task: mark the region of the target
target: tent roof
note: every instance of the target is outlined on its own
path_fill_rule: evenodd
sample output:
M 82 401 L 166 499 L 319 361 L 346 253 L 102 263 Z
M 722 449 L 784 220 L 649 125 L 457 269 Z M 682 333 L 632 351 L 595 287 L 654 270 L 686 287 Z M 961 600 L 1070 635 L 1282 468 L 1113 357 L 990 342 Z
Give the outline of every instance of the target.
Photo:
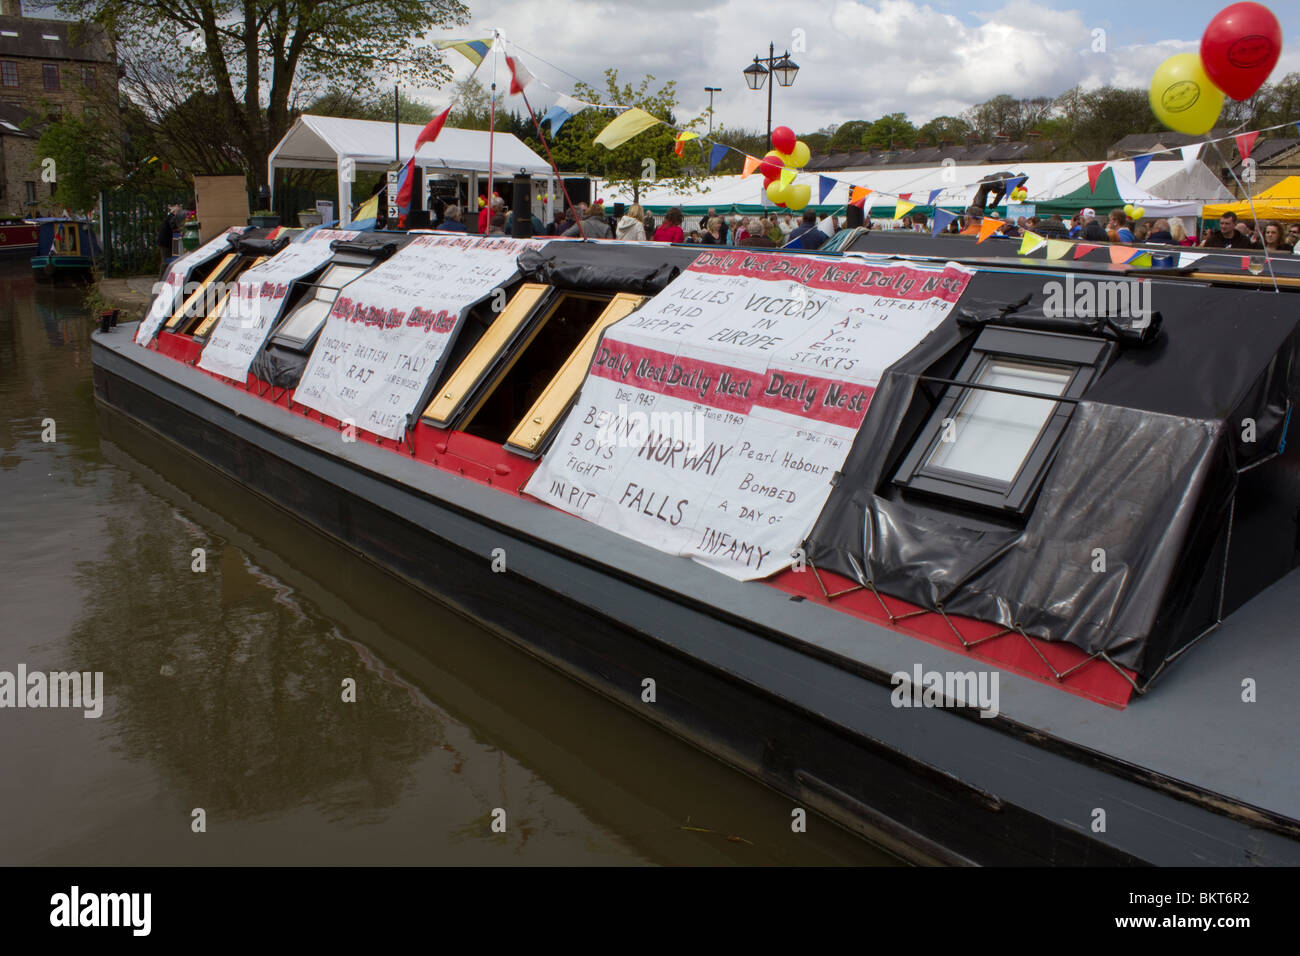
M 1157 197 L 1125 176 L 1113 166 L 1108 166 L 1099 176 L 1094 189 L 1090 189 L 1086 182 L 1072 192 L 1053 200 L 1039 203 L 1036 211 L 1041 215 L 1070 214 L 1084 207 L 1092 207 L 1100 212 L 1120 207 L 1128 203 L 1146 208 L 1148 212 L 1168 216 L 1200 216 L 1202 199 L 1168 199 Z
M 386 122 L 304 114 L 300 116 L 270 154 L 267 168 L 299 168 L 336 169 L 340 160 L 351 159 L 359 170 L 383 170 L 409 158 L 422 128 L 422 124 L 401 124 L 398 128 L 398 156 L 394 155 L 394 124 Z M 436 141 L 422 145 L 416 163 L 426 168 L 463 172 L 488 172 L 489 132 L 446 127 L 442 130 Z M 496 132 L 492 146 L 494 174 L 509 175 L 524 169 L 534 176 L 547 176 L 550 166 L 513 134 Z
M 1244 200 L 1206 205 L 1202 214 L 1207 218 L 1217 218 L 1230 211 L 1241 217 L 1289 220 L 1300 220 L 1300 176 L 1289 176 L 1279 182 L 1263 190 L 1248 201 Z

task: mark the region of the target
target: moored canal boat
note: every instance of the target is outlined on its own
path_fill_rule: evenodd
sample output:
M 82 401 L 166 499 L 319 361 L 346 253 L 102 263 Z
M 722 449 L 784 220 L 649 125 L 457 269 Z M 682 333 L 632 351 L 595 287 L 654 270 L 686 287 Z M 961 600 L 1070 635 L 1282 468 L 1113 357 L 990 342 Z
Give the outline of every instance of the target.
M 1145 278 L 1107 263 L 1002 261 L 937 240 L 925 248 L 830 255 L 608 242 L 506 240 L 317 230 L 292 243 L 251 230 L 222 237 L 177 261 L 143 320 L 94 337 L 95 388 L 101 400 L 540 657 L 791 797 L 913 860 L 961 863 L 1276 863 L 1300 861 L 1300 795 L 1288 737 L 1298 708 L 1284 687 L 1294 666 L 1285 632 L 1300 592 L 1300 474 L 1286 437 L 1297 386 L 1294 291 L 1188 269 Z

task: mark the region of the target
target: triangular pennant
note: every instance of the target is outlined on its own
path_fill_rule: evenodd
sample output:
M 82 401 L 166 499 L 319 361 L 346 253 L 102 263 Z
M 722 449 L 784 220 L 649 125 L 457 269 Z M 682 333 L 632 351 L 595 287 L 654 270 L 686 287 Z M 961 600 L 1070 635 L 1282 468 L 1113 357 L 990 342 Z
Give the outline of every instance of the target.
M 746 155 L 741 176 L 742 179 L 746 178 L 753 174 L 759 166 L 761 161 L 755 157 Z
M 1041 236 L 1030 231 L 1026 230 L 1022 239 L 1018 252 L 1019 255 L 1026 255 L 1031 253 L 1046 244 L 1047 240 Z
M 792 167 L 786 166 L 781 169 L 779 176 L 780 182 L 784 185 L 788 185 L 793 182 L 797 174 L 797 170 Z
M 1181 147 L 1179 151 L 1183 162 L 1184 170 L 1190 172 L 1197 160 L 1199 152 L 1205 143 L 1196 143 Z
M 1205 257 L 1206 253 L 1185 253 L 1179 253 L 1178 264 L 1178 268 L 1186 268 L 1191 266 L 1196 262 Z
M 893 218 L 895 221 L 899 220 L 908 213 L 911 209 L 915 208 L 916 204 L 900 197 L 896 204 L 895 211 Z
M 834 219 L 830 216 L 825 216 L 818 224 L 817 228 L 822 232 L 829 237 L 835 234 Z
M 1088 253 L 1101 247 L 1095 244 L 1079 243 L 1075 247 L 1073 258 L 1077 260 L 1081 258 Z
M 711 172 L 726 155 L 729 148 L 721 144 L 713 144 L 710 151 L 709 164 L 709 169 Z
M 849 205 L 858 205 L 864 202 L 873 190 L 863 186 L 852 186 Z
M 1126 246 L 1118 245 L 1113 245 L 1108 247 L 1111 263 L 1118 264 L 1126 262 L 1136 254 L 1138 250 Z
M 557 104 L 548 108 L 541 118 L 541 122 L 549 122 L 551 126 L 551 134 L 553 138 L 566 121 L 574 115 Z
M 1150 268 L 1152 265 L 1152 255 L 1148 252 L 1141 252 L 1129 261 L 1134 268 Z
M 1259 134 L 1257 130 L 1240 134 L 1234 137 L 1237 147 L 1242 159 L 1244 160 L 1249 158 L 1255 141 Z
M 432 119 L 421 131 L 416 140 L 415 147 L 415 153 L 425 144 L 435 141 L 445 125 L 451 111 L 450 106 Z
M 1151 154 L 1144 154 L 1133 158 L 1134 168 L 1134 182 L 1138 182 L 1148 166 L 1152 158 Z
M 1106 164 L 1104 162 L 1088 165 L 1087 170 L 1090 192 L 1095 191 L 1097 181 Z
M 947 228 L 950 223 L 957 219 L 956 215 L 941 209 L 935 209 L 932 230 L 932 236 L 936 236 Z
M 1020 187 L 1023 183 L 1027 181 L 1027 176 L 1021 175 L 1006 180 L 1005 187 L 1008 193 Z
M 940 188 L 930 190 L 926 205 L 934 205 L 936 198 L 944 191 Z
M 1073 245 L 1072 243 L 1066 240 L 1049 239 L 1047 243 L 1046 259 L 1053 260 L 1063 258 Z
M 982 242 L 997 231 L 1004 223 L 1000 220 L 989 217 L 980 222 L 977 243 Z
M 836 180 L 826 176 L 819 175 L 818 179 L 819 189 L 819 204 L 824 204 L 828 195 L 834 188 L 836 184 Z
M 675 155 L 679 157 L 683 155 L 684 146 L 686 142 L 698 138 L 698 134 L 691 132 L 681 132 L 676 136 L 674 150 Z
M 634 107 L 628 109 L 609 123 L 593 140 L 593 145 L 601 145 L 612 151 L 642 132 L 662 122 L 647 111 Z
M 507 55 L 506 60 L 511 76 L 511 81 L 508 95 L 515 95 L 524 91 L 535 79 L 529 71 L 513 56 Z
M 911 199 L 912 193 L 908 191 L 908 193 L 899 194 L 897 198 L 905 201 Z
M 482 61 L 491 48 L 493 41 L 492 37 L 482 39 L 460 40 L 453 39 L 449 40 L 436 41 L 431 45 L 437 50 L 453 49 L 459 52 L 477 67 Z

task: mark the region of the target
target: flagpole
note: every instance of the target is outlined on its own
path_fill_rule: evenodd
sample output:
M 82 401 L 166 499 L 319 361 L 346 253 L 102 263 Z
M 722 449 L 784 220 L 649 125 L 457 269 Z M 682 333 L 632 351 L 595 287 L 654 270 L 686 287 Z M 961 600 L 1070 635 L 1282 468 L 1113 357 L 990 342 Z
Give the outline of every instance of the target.
M 488 228 L 490 232 L 492 214 L 492 201 L 494 194 L 494 138 L 495 116 L 495 100 L 497 85 L 497 55 L 500 39 L 498 31 L 493 29 L 493 69 L 490 102 L 489 155 L 488 186 L 487 190 Z

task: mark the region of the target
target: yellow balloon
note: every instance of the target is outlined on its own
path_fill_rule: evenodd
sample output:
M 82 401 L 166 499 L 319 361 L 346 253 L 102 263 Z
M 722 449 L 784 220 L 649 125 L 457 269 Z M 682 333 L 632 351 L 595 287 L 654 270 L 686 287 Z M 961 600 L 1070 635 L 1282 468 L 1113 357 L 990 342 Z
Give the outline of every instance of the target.
M 787 191 L 789 187 L 778 178 L 774 180 L 767 186 L 766 190 L 768 198 L 774 203 L 780 204 L 787 202 Z
M 790 155 L 792 160 L 793 165 L 797 168 L 802 168 L 808 163 L 811 157 L 811 152 L 805 141 L 796 141 L 795 146 Z
M 1139 220 L 1144 217 L 1145 213 L 1144 207 L 1133 207 L 1132 211 L 1130 215 L 1133 220 Z
M 1131 203 L 1126 203 L 1123 208 L 1124 213 L 1129 217 L 1133 219 L 1135 207 Z
M 806 207 L 810 199 L 811 193 L 811 189 L 809 185 L 805 184 L 794 184 L 789 187 L 787 191 L 786 205 L 790 209 L 796 211 L 801 210 Z
M 1199 53 L 1181 53 L 1168 58 L 1155 70 L 1149 92 L 1149 100 L 1156 117 L 1170 129 L 1191 135 L 1200 135 L 1213 128 L 1222 110 L 1225 95 L 1212 82 L 1203 70 Z

